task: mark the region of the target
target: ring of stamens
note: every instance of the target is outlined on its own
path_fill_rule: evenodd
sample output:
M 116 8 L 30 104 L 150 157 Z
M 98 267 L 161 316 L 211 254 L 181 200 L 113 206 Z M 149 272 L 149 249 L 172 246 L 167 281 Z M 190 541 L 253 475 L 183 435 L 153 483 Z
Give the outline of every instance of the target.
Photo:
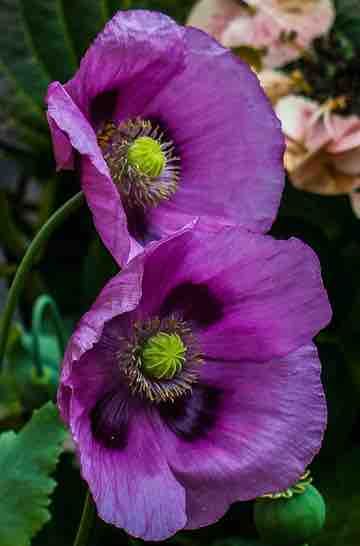
M 122 348 L 118 355 L 118 367 L 123 378 L 127 383 L 131 394 L 147 400 L 152 403 L 173 402 L 191 392 L 192 386 L 198 379 L 199 366 L 202 362 L 202 356 L 189 326 L 183 321 L 172 316 L 164 319 L 155 318 L 135 323 L 131 336 L 127 339 L 122 339 Z M 156 337 L 159 333 L 178 336 L 186 350 L 185 356 L 180 367 L 176 371 L 176 373 L 163 377 L 150 376 L 146 372 L 142 358 L 143 351 L 150 339 Z
M 145 208 L 157 206 L 161 201 L 169 199 L 177 190 L 180 170 L 179 159 L 176 155 L 172 141 L 166 139 L 164 134 L 158 126 L 153 124 L 148 120 L 135 119 L 117 125 L 112 122 L 106 123 L 97 136 L 98 141 L 112 178 L 126 204 L 130 207 L 140 207 Z M 147 144 L 148 157 L 142 156 L 136 148 Z M 139 158 L 143 162 L 143 167 L 134 160 L 136 150 Z M 152 150 L 155 155 L 152 159 L 151 155 Z

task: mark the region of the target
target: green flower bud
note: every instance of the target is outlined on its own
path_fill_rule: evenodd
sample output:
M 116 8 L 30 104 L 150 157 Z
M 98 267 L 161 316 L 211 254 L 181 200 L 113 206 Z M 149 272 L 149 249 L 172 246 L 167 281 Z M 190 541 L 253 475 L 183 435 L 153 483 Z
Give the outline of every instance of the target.
M 159 176 L 162 172 L 166 163 L 166 157 L 159 142 L 151 137 L 145 136 L 137 138 L 129 148 L 127 154 L 128 163 L 141 174 L 154 178 Z
M 323 528 L 325 521 L 326 510 L 325 503 L 323 498 L 316 488 L 311 485 L 307 485 L 303 492 L 300 492 L 287 498 L 283 496 L 278 498 L 260 498 L 256 500 L 254 508 L 254 517 L 257 530 L 262 540 L 270 545 L 277 546 L 297 546 L 306 542 L 319 533 Z
M 186 348 L 179 335 L 161 332 L 149 338 L 142 349 L 141 358 L 143 371 L 148 376 L 157 379 L 172 379 L 177 373 L 181 371 L 185 358 Z

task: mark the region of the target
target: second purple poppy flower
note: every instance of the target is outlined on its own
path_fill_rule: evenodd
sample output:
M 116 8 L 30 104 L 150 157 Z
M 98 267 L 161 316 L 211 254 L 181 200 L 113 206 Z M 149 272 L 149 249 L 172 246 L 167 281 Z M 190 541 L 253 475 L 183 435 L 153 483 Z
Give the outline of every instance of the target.
M 277 211 L 283 185 L 283 140 L 278 121 L 255 76 L 250 69 L 203 32 L 180 26 L 166 16 L 159 13 L 138 10 L 117 13 L 89 49 L 73 79 L 63 86 L 58 82 L 52 83 L 47 94 L 48 114 L 58 169 L 73 169 L 77 152 L 82 185 L 98 231 L 106 246 L 121 265 L 150 240 L 160 238 L 187 224 L 194 216 L 210 217 L 221 223 L 237 223 L 253 231 L 264 232 L 270 227 Z
M 92 307 L 81 319 L 68 345 L 62 368 L 58 400 L 63 419 L 69 426 L 79 454 L 83 479 L 87 480 L 101 519 L 146 540 L 164 540 L 183 528 L 194 529 L 216 522 L 233 503 L 288 488 L 300 477 L 320 448 L 326 422 L 326 406 L 320 379 L 320 364 L 312 338 L 330 321 L 331 311 L 321 279 L 319 263 L 311 250 L 298 240 L 279 241 L 238 228 L 222 227 L 207 233 L 197 224 L 193 229 L 187 228 L 164 240 L 150 245 L 130 262 L 105 286 Z

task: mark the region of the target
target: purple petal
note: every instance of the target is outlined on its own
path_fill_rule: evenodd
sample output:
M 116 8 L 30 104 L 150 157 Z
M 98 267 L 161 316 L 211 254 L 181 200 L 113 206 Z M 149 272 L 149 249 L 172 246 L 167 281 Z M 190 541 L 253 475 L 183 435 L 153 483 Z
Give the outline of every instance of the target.
M 83 188 L 94 217 L 95 224 L 105 244 L 121 265 L 140 249 L 129 237 L 126 219 L 118 191 L 112 183 L 110 174 L 97 143 L 95 131 L 107 120 L 119 122 L 140 117 L 160 125 L 173 141 L 181 162 L 181 175 L 177 193 L 167 202 L 147 212 L 145 223 L 150 231 L 137 243 L 146 244 L 150 238 L 159 238 L 180 228 L 197 216 L 207 216 L 226 224 L 239 224 L 255 231 L 265 231 L 271 226 L 278 207 L 283 186 L 284 172 L 282 159 L 284 144 L 279 123 L 256 77 L 249 68 L 207 35 L 195 29 L 181 27 L 165 15 L 141 10 L 118 13 L 106 26 L 86 54 L 76 75 L 63 87 L 57 82 L 50 86 L 48 95 L 49 117 L 58 168 L 73 167 L 74 154 L 70 149 L 70 143 L 82 157 L 80 166 Z
M 330 322 L 331 310 L 322 282 L 320 266 L 317 256 L 308 246 L 296 239 L 281 241 L 255 235 L 242 236 L 228 230 L 225 236 L 217 237 L 218 243 L 222 243 L 222 253 L 219 247 L 215 261 L 219 262 L 223 258 L 224 273 L 217 274 L 207 281 L 207 285 L 219 300 L 225 301 L 223 320 L 202 331 L 198 339 L 205 349 L 208 356 L 227 359 L 242 358 L 261 361 L 285 355 L 310 342 L 315 335 Z
M 131 535 L 148 540 L 164 540 L 186 526 L 185 501 L 185 490 L 175 479 L 170 469 L 152 426 L 150 417 L 144 413 L 132 417 L 127 449 L 120 452 L 107 450 L 95 444 L 88 427 L 84 423 L 79 429 L 80 434 L 78 440 L 82 447 L 81 454 L 82 475 L 89 483 L 100 516 L 104 521 L 125 529 Z
M 166 538 L 185 526 L 192 528 L 211 523 L 222 516 L 231 503 L 288 487 L 299 477 L 320 447 L 326 420 L 326 411 L 316 350 L 310 343 L 311 337 L 329 319 L 330 311 L 321 280 L 319 266 L 311 251 L 297 240 L 279 241 L 237 228 L 199 224 L 189 226 L 166 240 L 151 244 L 105 287 L 92 308 L 81 320 L 68 346 L 62 371 L 59 404 L 64 418 L 69 424 L 80 453 L 82 473 L 89 484 L 102 519 L 124 528 L 133 535 L 152 540 Z M 143 401 L 128 395 L 118 373 L 117 356 L 132 324 L 138 319 L 169 313 L 179 309 L 192 325 L 205 359 L 192 394 L 173 403 L 145 407 Z
M 168 17 L 160 13 L 142 10 L 118 12 L 105 27 L 88 51 L 83 59 L 79 70 L 73 79 L 65 85 L 67 90 L 84 114 L 90 119 L 97 108 L 93 101 L 105 93 L 113 93 L 119 97 L 113 102 L 129 117 L 141 114 L 147 102 L 155 96 L 171 77 L 184 67 L 184 49 L 183 42 L 184 28 L 179 26 Z M 104 96 L 109 100 L 109 95 Z
M 205 354 L 210 357 L 231 360 L 245 359 L 263 361 L 285 355 L 308 343 L 330 321 L 331 311 L 322 282 L 318 259 L 311 249 L 296 239 L 278 241 L 269 237 L 251 233 L 238 228 L 218 228 L 216 234 L 196 229 L 165 245 L 161 245 L 147 260 L 144 273 L 142 309 L 144 313 L 155 314 L 183 309 L 187 320 L 194 321 L 198 324 L 197 336 Z
M 72 435 L 78 450 L 83 478 L 87 481 L 96 504 L 99 515 L 104 521 L 125 529 L 129 534 L 150 540 L 159 540 L 167 538 L 186 525 L 185 504 L 185 491 L 173 476 L 161 447 L 158 443 L 152 425 L 151 409 L 142 409 L 140 404 L 130 399 L 124 390 L 117 372 L 116 358 L 118 338 L 121 332 L 119 323 L 116 318 L 116 328 L 109 323 L 104 330 L 100 341 L 67 368 L 66 378 L 62 379 L 61 393 L 70 397 L 71 410 L 67 415 Z
M 104 330 L 101 339 L 95 346 L 69 367 L 66 381 L 61 382 L 63 392 L 66 384 L 72 390 L 69 420 L 70 429 L 79 454 L 82 476 L 88 483 L 91 492 L 97 506 L 98 514 L 104 521 L 122 528 L 134 536 L 150 540 L 159 540 L 167 538 L 186 525 L 185 504 L 185 490 L 175 479 L 169 467 L 152 427 L 151 409 L 143 409 L 140 403 L 131 399 L 121 383 L 116 362 L 116 355 L 119 349 L 117 345 L 121 330 L 118 322 L 114 330 L 118 335 L 112 335 L 111 322 Z
M 58 402 L 64 420 L 68 423 L 70 416 L 70 408 L 72 401 L 72 396 L 75 389 L 71 375 L 73 368 L 77 366 L 80 359 L 98 343 L 102 335 L 105 324 L 117 317 L 133 311 L 139 303 L 141 296 L 141 286 L 143 271 L 143 262 L 144 256 L 139 255 L 130 265 L 108 283 L 100 294 L 90 310 L 82 318 L 69 341 L 63 361 L 60 386 L 58 396 Z M 88 397 L 93 400 L 92 392 L 89 388 L 83 390 L 88 392 Z
M 50 123 L 58 168 L 71 167 L 73 163 L 73 154 L 70 154 L 70 144 L 81 156 L 81 163 L 80 163 L 82 188 L 93 215 L 95 225 L 104 243 L 121 266 L 127 259 L 130 251 L 130 240 L 127 228 L 127 222 L 119 194 L 110 176 L 109 172 L 98 145 L 96 136 L 91 126 L 63 87 L 58 83 L 53 83 L 49 88 L 47 99 L 48 107 L 48 116 Z
M 59 128 L 55 122 L 48 113 L 47 117 L 51 133 L 52 140 L 57 168 L 58 171 L 63 169 L 66 170 L 70 170 L 74 169 L 74 150 L 70 141 L 67 135 L 62 131 Z
M 283 157 L 284 143 L 279 122 L 254 73 L 243 63 L 203 32 L 188 27 L 185 34 L 186 67 L 161 90 L 148 105 L 142 115 L 159 120 L 174 142 L 181 160 L 181 178 L 178 190 L 172 199 L 149 212 L 149 220 L 161 235 L 167 228 L 167 217 L 176 212 L 196 216 L 211 216 L 244 226 L 254 231 L 265 231 L 271 226 L 278 208 L 284 181 Z
M 187 226 L 164 241 L 150 244 L 144 253 L 139 254 L 123 268 L 121 272 L 111 279 L 101 292 L 89 311 L 84 315 L 78 324 L 67 346 L 63 362 L 58 399 L 59 406 L 64 420 L 68 423 L 73 392 L 77 390 L 74 386 L 73 372 L 81 358 L 83 358 L 102 341 L 101 349 L 104 353 L 104 335 L 106 340 L 118 338 L 122 331 L 124 336 L 128 331 L 130 321 L 137 321 L 137 314 L 144 314 L 139 304 L 142 297 L 144 264 L 161 246 L 168 244 L 176 246 L 176 241 L 186 240 L 190 235 L 192 226 Z M 78 388 L 88 394 L 86 399 L 94 400 L 95 395 L 90 387 L 85 388 L 80 384 L 86 381 L 82 378 Z M 115 366 L 114 364 L 109 357 L 107 369 Z M 101 386 L 100 391 L 96 391 L 96 397 L 104 392 Z M 103 366 L 100 358 L 99 365 Z M 108 348 L 112 349 L 112 345 Z
M 217 418 L 212 429 L 207 431 L 206 435 L 193 441 L 174 433 L 167 425 L 158 421 L 158 435 L 174 474 L 186 490 L 186 502 L 188 521 L 187 528 L 195 528 L 213 523 L 223 515 L 231 503 L 240 500 L 248 500 L 269 492 L 279 491 L 292 485 L 300 476 L 320 448 L 326 422 L 326 406 L 320 378 L 320 366 L 316 350 L 313 345 L 308 345 L 285 357 L 267 362 L 237 362 L 231 363 L 207 362 L 203 365 L 200 383 L 209 387 L 214 387 L 223 393 L 217 412 Z

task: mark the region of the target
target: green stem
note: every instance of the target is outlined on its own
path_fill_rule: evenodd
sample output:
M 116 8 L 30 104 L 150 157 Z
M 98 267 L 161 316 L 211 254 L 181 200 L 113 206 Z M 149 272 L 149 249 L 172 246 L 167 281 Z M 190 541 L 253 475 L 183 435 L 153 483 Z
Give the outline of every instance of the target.
M 89 537 L 94 524 L 96 513 L 95 505 L 92 499 L 91 495 L 89 491 L 87 491 L 82 514 L 81 519 L 77 533 L 74 544 L 73 546 L 87 546 Z
M 76 211 L 83 202 L 84 197 L 82 192 L 79 192 L 54 213 L 39 231 L 29 246 L 18 268 L 9 292 L 2 318 L 0 330 L 0 369 L 3 361 L 11 322 L 19 297 L 24 286 L 28 275 L 41 250 L 56 228 L 62 224 L 72 212 Z
M 43 294 L 36 301 L 33 309 L 32 318 L 32 329 L 33 349 L 35 366 L 39 377 L 43 376 L 43 369 L 41 360 L 40 349 L 41 336 L 44 331 L 44 323 L 46 310 L 48 310 L 48 314 L 54 328 L 59 349 L 62 356 L 64 355 L 66 344 L 66 335 L 61 317 L 57 306 L 54 300 L 48 294 Z

